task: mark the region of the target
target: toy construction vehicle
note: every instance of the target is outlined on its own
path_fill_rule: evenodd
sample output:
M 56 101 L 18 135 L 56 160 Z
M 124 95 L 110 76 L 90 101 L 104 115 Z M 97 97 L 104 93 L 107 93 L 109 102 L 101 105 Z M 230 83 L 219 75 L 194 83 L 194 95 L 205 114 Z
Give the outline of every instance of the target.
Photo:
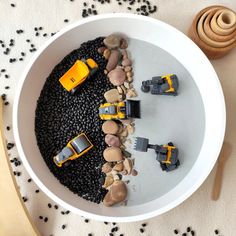
M 90 150 L 93 146 L 93 145 L 85 134 L 86 133 L 82 133 L 80 134 L 70 141 L 68 143 L 62 150 L 60 153 L 53 157 L 53 160 L 55 164 L 59 167 L 62 167 L 63 164 L 68 161 L 71 160 L 77 159 L 79 157 L 83 155 Z
M 163 171 L 167 171 L 168 172 L 173 170 L 177 168 L 180 164 L 178 157 L 178 149 L 174 146 L 172 142 L 170 142 L 166 145 L 155 145 L 149 144 L 149 140 L 145 138 L 137 137 L 134 145 L 134 149 L 138 151 L 145 152 L 147 152 L 148 148 L 153 149 L 154 149 L 157 155 L 156 159 L 160 164 L 161 167 Z
M 135 118 L 140 118 L 140 101 L 134 100 L 127 100 L 117 103 L 107 103 L 100 105 L 99 110 L 99 115 L 102 120 L 122 119 Z
M 146 93 L 150 91 L 151 91 L 151 94 L 162 95 L 171 95 L 176 96 L 179 85 L 178 79 L 176 75 L 175 74 L 171 74 L 169 75 L 152 77 L 152 80 L 147 80 L 142 82 L 141 90 Z
M 78 90 L 79 87 L 86 79 L 91 77 L 97 71 L 98 67 L 97 63 L 92 59 L 90 58 L 86 60 L 85 59 L 77 60 L 73 66 L 62 76 L 59 80 L 62 85 L 67 91 L 73 93 L 71 94 L 75 94 Z

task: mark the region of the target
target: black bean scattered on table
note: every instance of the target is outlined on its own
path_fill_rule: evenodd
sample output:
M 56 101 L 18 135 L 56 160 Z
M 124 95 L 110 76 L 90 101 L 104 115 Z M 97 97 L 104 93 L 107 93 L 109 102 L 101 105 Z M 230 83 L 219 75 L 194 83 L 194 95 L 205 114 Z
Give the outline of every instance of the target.
M 35 189 L 35 193 L 39 193 L 39 192 L 38 188 L 36 191 Z
M 191 231 L 191 227 L 187 227 L 186 231 L 187 229 L 187 232 L 189 232 Z
M 141 233 L 144 233 L 144 229 L 142 228 L 139 229 Z
M 219 230 L 217 229 L 214 230 L 214 231 L 217 236 L 219 234 Z
M 175 234 L 178 234 L 179 232 L 176 228 L 174 231 Z
M 66 227 L 66 225 L 64 224 L 60 227 L 63 229 L 67 228 Z
M 195 233 L 192 229 L 191 231 L 191 235 L 194 236 L 195 234 Z
M 51 208 L 52 207 L 51 203 L 48 203 L 48 208 Z
M 44 220 L 45 224 L 48 220 L 48 217 L 45 217 Z

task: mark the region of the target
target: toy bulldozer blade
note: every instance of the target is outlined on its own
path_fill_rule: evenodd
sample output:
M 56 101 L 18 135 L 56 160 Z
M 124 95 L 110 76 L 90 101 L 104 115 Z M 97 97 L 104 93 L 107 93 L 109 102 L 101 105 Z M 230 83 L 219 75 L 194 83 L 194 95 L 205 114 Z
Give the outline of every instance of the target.
M 142 117 L 140 115 L 140 101 L 134 100 L 127 100 L 126 103 L 126 116 L 129 118 L 138 118 Z

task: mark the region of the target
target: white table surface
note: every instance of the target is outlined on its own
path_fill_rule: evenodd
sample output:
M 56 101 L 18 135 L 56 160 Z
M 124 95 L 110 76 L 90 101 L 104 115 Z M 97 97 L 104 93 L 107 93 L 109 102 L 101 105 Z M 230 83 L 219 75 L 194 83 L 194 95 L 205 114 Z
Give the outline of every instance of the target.
M 226 165 L 223 186 L 220 198 L 217 202 L 213 202 L 210 198 L 213 182 L 215 172 L 215 168 L 201 187 L 188 199 L 183 203 L 174 209 L 160 216 L 145 221 L 147 225 L 144 233 L 140 233 L 140 229 L 143 222 L 127 223 L 120 223 L 116 225 L 120 230 L 113 235 L 118 235 L 122 234 L 130 236 L 142 235 L 157 236 L 165 236 L 174 235 L 173 229 L 178 229 L 181 235 L 190 225 L 198 236 L 208 236 L 215 235 L 214 230 L 219 229 L 221 235 L 228 236 L 232 236 L 236 235 L 236 161 L 235 154 L 236 128 L 235 124 L 236 114 L 236 75 L 236 49 L 220 60 L 211 61 L 220 79 L 225 95 L 227 111 L 227 122 L 226 135 L 225 139 L 233 145 L 233 153 Z M 35 37 L 34 27 L 43 26 L 42 32 L 47 33 L 56 32 L 66 25 L 82 18 L 82 0 L 47 0 L 0 0 L 0 37 L 7 45 L 12 37 L 15 41 L 15 45 L 8 56 L 3 54 L 4 48 L 0 47 L 0 69 L 5 68 L 10 76 L 9 80 L 5 78 L 1 72 L 0 81 L 0 93 L 6 93 L 10 104 L 5 107 L 4 114 L 5 126 L 12 126 L 12 107 L 14 95 L 18 80 L 27 63 L 30 60 L 33 53 L 29 52 L 30 44 L 25 41 L 27 38 L 31 39 L 33 44 L 38 48 L 51 36 L 43 37 L 41 32 L 41 37 Z M 38 228 L 42 234 L 46 236 L 53 235 L 60 236 L 64 235 L 77 236 L 83 236 L 91 233 L 95 236 L 109 235 L 112 227 L 114 227 L 110 222 L 107 226 L 102 222 L 98 222 L 91 220 L 87 223 L 84 222 L 84 218 L 74 214 L 63 215 L 59 212 L 66 210 L 61 207 L 57 210 L 53 206 L 50 210 L 46 204 L 50 203 L 54 206 L 55 203 L 50 199 L 41 191 L 37 195 L 34 190 L 39 189 L 33 181 L 29 183 L 27 181 L 30 177 L 22 165 L 16 167 L 12 164 L 13 170 L 21 172 L 21 176 L 16 178 L 20 188 L 21 194 L 28 198 L 26 205 Z M 201 0 L 197 1 L 191 0 L 186 1 L 182 0 L 148 0 L 152 3 L 158 5 L 158 11 L 150 16 L 170 24 L 185 33 L 186 33 L 195 14 L 206 6 L 220 4 L 236 10 L 236 0 Z M 128 3 L 119 6 L 116 0 L 111 0 L 111 4 L 101 4 L 97 1 L 87 0 L 88 5 L 94 4 L 99 14 L 111 12 L 134 12 L 136 11 L 127 9 Z M 21 52 L 26 52 L 26 56 L 23 61 L 18 61 L 14 63 L 9 63 L 9 58 L 15 57 L 19 58 Z M 6 137 L 9 142 L 14 142 L 12 130 L 6 132 Z M 9 152 L 11 157 L 17 157 L 18 155 L 15 147 Z M 39 219 L 39 215 L 46 217 L 50 220 L 46 223 Z M 25 33 L 18 35 L 15 31 L 19 29 L 23 29 Z M 66 224 L 66 229 L 62 230 L 61 225 Z M 69 19 L 69 23 L 65 23 L 63 19 Z M 10 6 L 11 3 L 16 4 L 15 8 Z M 6 90 L 5 86 L 10 86 L 10 90 Z

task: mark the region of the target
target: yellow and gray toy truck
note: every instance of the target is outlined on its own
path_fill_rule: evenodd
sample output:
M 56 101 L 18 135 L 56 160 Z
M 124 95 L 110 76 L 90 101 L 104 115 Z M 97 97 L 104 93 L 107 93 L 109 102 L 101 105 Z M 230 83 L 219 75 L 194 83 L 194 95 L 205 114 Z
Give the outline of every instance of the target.
M 99 110 L 99 115 L 102 120 L 111 120 L 115 119 L 116 120 L 121 119 L 136 118 L 140 118 L 140 101 L 136 100 L 128 100 L 117 103 L 107 103 L 100 105 Z
M 68 142 L 68 144 L 62 150 L 62 151 L 55 156 L 53 158 L 54 163 L 59 167 L 63 167 L 61 166 L 66 162 L 74 160 L 78 158 L 88 152 L 93 146 L 93 145 L 88 138 L 85 133 L 82 133 L 80 134 Z
M 67 91 L 73 93 L 71 94 L 75 94 L 78 90 L 79 86 L 87 79 L 94 75 L 97 70 L 98 70 L 98 67 L 97 63 L 92 59 L 91 58 L 84 60 L 86 59 L 77 60 L 73 66 L 59 79 L 59 81 L 61 84 Z

